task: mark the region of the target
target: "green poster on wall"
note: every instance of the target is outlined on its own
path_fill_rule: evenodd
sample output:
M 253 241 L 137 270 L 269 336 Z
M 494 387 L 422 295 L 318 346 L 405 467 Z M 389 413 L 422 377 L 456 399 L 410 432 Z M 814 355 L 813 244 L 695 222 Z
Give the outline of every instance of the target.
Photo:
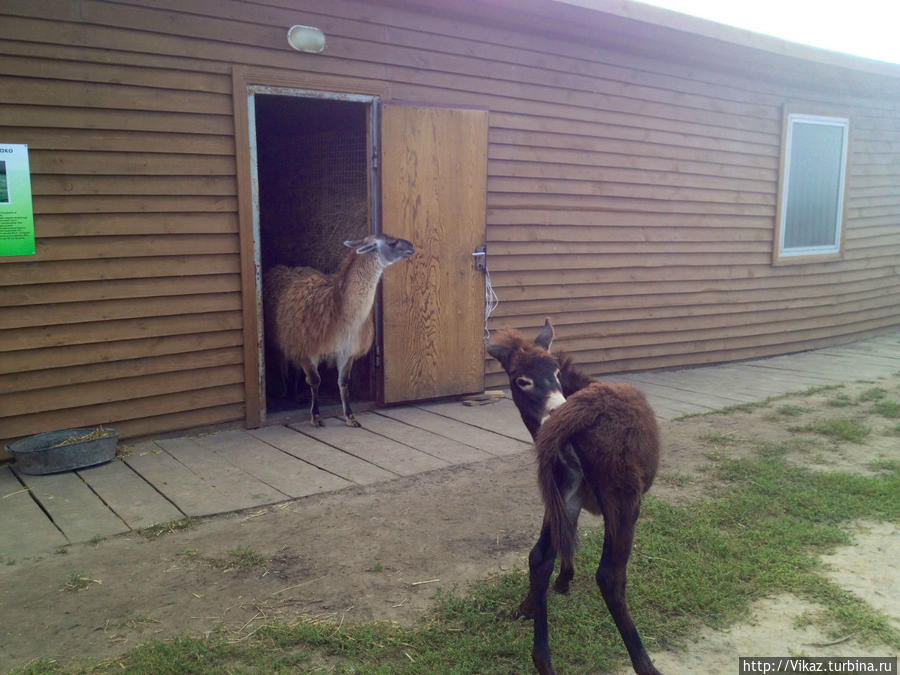
M 0 144 L 0 256 L 35 255 L 35 242 L 31 187 L 27 145 L 13 144 Z

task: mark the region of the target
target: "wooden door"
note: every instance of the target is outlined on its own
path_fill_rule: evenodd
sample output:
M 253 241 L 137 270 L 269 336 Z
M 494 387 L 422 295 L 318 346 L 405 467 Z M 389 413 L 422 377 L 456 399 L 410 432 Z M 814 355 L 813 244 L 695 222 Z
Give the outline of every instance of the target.
M 475 269 L 473 251 L 484 242 L 486 206 L 487 111 L 385 104 L 381 109 L 381 156 L 382 232 L 413 241 L 416 255 L 387 269 L 383 277 L 382 299 L 384 402 L 416 400 L 482 391 L 484 375 L 484 273 Z

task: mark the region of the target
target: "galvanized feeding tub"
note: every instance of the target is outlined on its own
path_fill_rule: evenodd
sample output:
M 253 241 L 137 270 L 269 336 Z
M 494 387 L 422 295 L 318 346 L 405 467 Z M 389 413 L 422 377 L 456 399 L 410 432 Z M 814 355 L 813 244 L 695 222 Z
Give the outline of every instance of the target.
M 72 429 L 43 433 L 22 439 L 6 446 L 7 451 L 16 457 L 15 468 L 25 474 L 38 475 L 72 470 L 100 464 L 111 460 L 115 457 L 119 433 L 113 429 L 102 427 L 98 429 Z

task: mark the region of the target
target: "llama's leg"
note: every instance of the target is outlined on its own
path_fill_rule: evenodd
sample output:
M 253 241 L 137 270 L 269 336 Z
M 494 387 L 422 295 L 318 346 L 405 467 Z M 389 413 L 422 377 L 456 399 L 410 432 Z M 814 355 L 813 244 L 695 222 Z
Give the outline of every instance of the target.
M 303 359 L 300 364 L 306 376 L 306 380 L 310 387 L 311 397 L 311 409 L 310 407 L 311 422 L 313 426 L 323 426 L 320 414 L 318 402 L 318 392 L 321 381 L 318 371 L 317 364 L 307 359 Z
M 532 659 L 537 671 L 542 675 L 554 675 L 554 670 L 551 663 L 547 609 L 547 593 L 556 558 L 556 550 L 553 545 L 549 528 L 545 522 L 538 540 L 529 555 L 529 592 L 518 609 L 517 616 L 534 618 L 534 626 Z
M 282 389 L 284 398 L 291 398 L 291 393 L 289 389 L 289 383 L 288 379 L 291 366 L 287 358 L 280 354 L 277 355 Z
M 338 375 L 339 387 L 344 417 L 347 425 L 353 427 L 359 427 L 361 426 L 354 416 L 350 405 L 349 386 L 350 375 L 354 361 L 352 357 L 346 360 L 340 360 L 338 367 Z
M 661 675 L 650 660 L 628 610 L 626 599 L 626 570 L 632 547 L 635 527 L 640 507 L 640 497 L 629 497 L 618 503 L 617 513 L 604 514 L 605 532 L 601 561 L 596 574 L 596 580 L 608 609 L 619 631 L 630 657 L 634 670 L 639 675 Z

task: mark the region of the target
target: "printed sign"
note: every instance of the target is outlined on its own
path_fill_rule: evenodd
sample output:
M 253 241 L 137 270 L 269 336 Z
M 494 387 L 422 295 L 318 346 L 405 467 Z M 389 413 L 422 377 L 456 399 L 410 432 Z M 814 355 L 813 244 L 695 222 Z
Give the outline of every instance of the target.
M 0 144 L 0 256 L 35 255 L 35 242 L 31 187 L 27 145 L 9 144 Z

